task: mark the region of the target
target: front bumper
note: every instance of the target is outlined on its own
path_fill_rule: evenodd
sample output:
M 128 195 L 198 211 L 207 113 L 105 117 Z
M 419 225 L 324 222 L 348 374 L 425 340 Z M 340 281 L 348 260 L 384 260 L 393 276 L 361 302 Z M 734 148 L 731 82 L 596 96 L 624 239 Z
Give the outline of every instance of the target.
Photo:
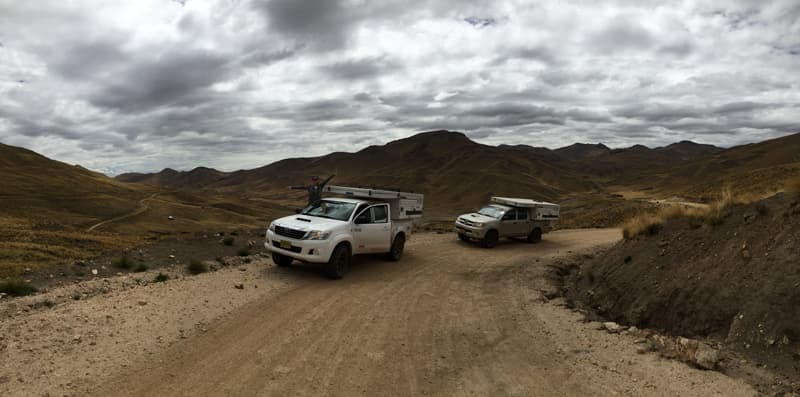
M 294 239 L 276 234 L 269 229 L 267 232 L 264 246 L 268 251 L 278 253 L 304 262 L 317 263 L 327 263 L 331 254 L 330 240 L 302 240 Z
M 465 235 L 471 238 L 480 239 L 484 238 L 485 233 L 485 229 L 471 226 L 455 221 L 454 226 L 456 233 Z

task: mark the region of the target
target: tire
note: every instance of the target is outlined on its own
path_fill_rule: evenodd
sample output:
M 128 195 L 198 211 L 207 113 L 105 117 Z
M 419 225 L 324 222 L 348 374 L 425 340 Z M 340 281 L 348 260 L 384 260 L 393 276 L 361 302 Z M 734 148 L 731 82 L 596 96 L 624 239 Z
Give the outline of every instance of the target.
M 348 272 L 351 260 L 350 248 L 345 244 L 339 244 L 334 250 L 328 262 L 324 267 L 324 271 L 328 278 L 336 280 L 340 279 Z
M 405 242 L 405 238 L 404 234 L 400 233 L 395 238 L 391 246 L 390 251 L 387 255 L 387 258 L 392 261 L 398 261 L 402 258 L 404 247 Z
M 530 233 L 527 238 L 527 242 L 530 243 L 536 243 L 540 242 L 542 237 L 542 233 L 541 229 L 537 227 L 533 229 Z
M 468 242 L 470 241 L 470 238 L 466 235 L 462 233 L 458 233 L 458 237 L 461 241 Z
M 482 240 L 482 244 L 484 248 L 492 248 L 496 246 L 499 240 L 499 235 L 497 231 L 493 229 L 488 231 L 487 232 Z
M 275 264 L 280 267 L 289 267 L 293 261 L 293 258 L 277 253 L 273 252 L 272 255 L 272 259 Z

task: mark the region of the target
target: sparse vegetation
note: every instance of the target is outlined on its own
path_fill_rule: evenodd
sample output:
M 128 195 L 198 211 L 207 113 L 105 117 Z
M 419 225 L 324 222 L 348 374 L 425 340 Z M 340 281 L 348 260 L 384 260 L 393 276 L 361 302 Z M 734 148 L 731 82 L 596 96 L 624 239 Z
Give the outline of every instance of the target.
M 164 282 L 168 280 L 169 280 L 169 276 L 163 273 L 159 272 L 154 278 L 154 282 Z
M 187 267 L 187 269 L 190 273 L 195 275 L 203 273 L 208 272 L 209 270 L 208 266 L 204 263 L 198 260 L 194 259 L 192 259 Z
M 663 207 L 654 213 L 650 212 L 637 215 L 627 220 L 623 225 L 623 236 L 627 239 L 643 234 L 650 235 L 658 234 L 666 221 L 677 218 L 686 218 L 691 228 L 698 228 L 705 224 L 712 226 L 720 225 L 728 215 L 731 207 L 738 204 L 747 204 L 758 201 L 766 197 L 766 194 L 734 194 L 729 186 L 722 189 L 719 199 L 706 207 L 691 207 L 683 205 L 674 205 Z M 766 208 L 757 208 L 760 214 L 766 213 Z
M 118 259 L 113 264 L 115 267 L 127 270 L 130 270 L 137 266 L 137 263 L 131 259 L 126 255 L 124 255 Z
M 785 186 L 785 190 L 791 192 L 800 193 L 800 176 L 796 176 L 798 177 L 791 178 L 786 182 Z
M 246 247 L 242 247 L 237 251 L 237 255 L 245 257 L 250 255 L 250 249 Z
M 134 272 L 144 272 L 148 270 L 149 268 L 146 264 L 142 263 L 138 263 L 133 269 Z
M 235 240 L 235 238 L 231 237 L 227 237 L 222 240 L 223 244 L 227 246 L 231 246 L 234 244 Z
M 0 281 L 0 293 L 4 293 L 11 296 L 24 296 L 31 295 L 37 292 L 37 288 L 27 282 L 23 280 L 15 279 Z
M 624 263 L 628 264 L 629 263 L 632 261 L 632 256 L 629 255 L 624 258 Z

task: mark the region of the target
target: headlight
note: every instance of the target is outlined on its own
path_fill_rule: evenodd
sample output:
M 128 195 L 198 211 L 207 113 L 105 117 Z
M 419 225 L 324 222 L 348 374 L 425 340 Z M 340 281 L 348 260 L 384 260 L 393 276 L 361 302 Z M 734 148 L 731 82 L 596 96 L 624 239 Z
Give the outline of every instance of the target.
M 326 231 L 311 231 L 306 235 L 305 239 L 310 240 L 324 240 L 328 239 L 331 233 L 332 232 Z
M 271 231 L 275 232 L 275 230 L 276 226 L 275 223 L 271 223 L 268 228 Z
M 484 226 L 484 224 L 479 222 L 473 222 L 473 226 L 479 228 Z

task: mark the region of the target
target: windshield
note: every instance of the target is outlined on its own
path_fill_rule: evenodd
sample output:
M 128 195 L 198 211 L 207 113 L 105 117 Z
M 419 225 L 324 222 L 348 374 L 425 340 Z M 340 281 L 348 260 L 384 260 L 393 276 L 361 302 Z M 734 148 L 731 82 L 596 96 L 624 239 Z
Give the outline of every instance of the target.
M 481 208 L 478 212 L 479 214 L 491 217 L 496 219 L 500 219 L 503 215 L 505 211 L 505 209 L 493 206 L 488 206 Z
M 302 210 L 301 214 L 306 215 L 343 221 L 348 221 L 356 205 L 353 203 L 340 202 L 336 201 L 323 200 L 318 206 L 309 206 Z

